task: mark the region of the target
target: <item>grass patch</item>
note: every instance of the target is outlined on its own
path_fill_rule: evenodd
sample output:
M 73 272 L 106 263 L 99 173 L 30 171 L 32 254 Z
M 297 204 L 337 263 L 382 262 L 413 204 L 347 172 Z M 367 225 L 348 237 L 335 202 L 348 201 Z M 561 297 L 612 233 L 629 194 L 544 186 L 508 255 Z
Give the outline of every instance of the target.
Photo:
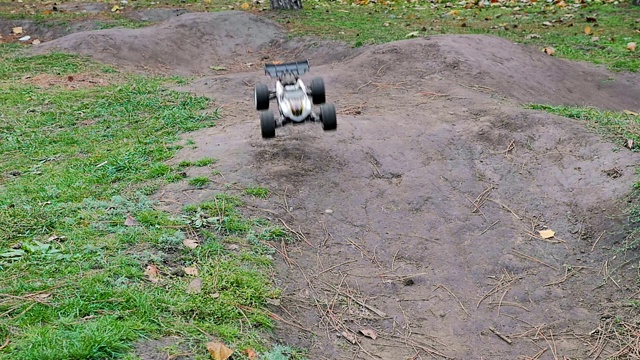
M 186 176 L 179 166 L 169 166 L 165 163 L 181 147 L 176 145 L 180 134 L 213 125 L 218 117 L 217 112 L 203 113 L 210 106 L 209 99 L 169 90 L 163 86 L 172 79 L 127 75 L 117 84 L 70 91 L 54 87 L 44 89 L 12 81 L 26 74 L 83 72 L 103 68 L 80 57 L 57 54 L 27 58 L 20 56 L 16 46 L 2 44 L 0 51 L 0 202 L 0 338 L 10 337 L 11 343 L 0 352 L 0 359 L 76 359 L 133 358 L 133 343 L 143 337 L 181 336 L 199 360 L 209 358 L 204 345 L 209 340 L 201 331 L 217 336 L 236 349 L 251 347 L 262 353 L 270 351 L 260 332 L 274 325 L 264 308 L 266 299 L 279 296 L 270 279 L 272 248 L 266 244 L 269 240 L 284 239 L 287 235 L 262 220 L 244 218 L 239 211 L 241 200 L 222 195 L 198 206 L 185 208 L 178 217 L 156 209 L 156 204 L 148 198 L 159 186 Z M 202 279 L 202 292 L 190 293 L 185 290 L 196 276 Z M 197 240 L 198 246 L 193 250 L 182 243 L 187 239 Z M 157 269 L 157 278 L 152 278 L 144 271 L 151 265 Z M 198 269 L 198 275 L 188 275 L 182 270 L 187 267 Z M 201 165 L 212 163 L 212 158 L 196 161 Z M 231 243 L 242 245 L 234 250 L 227 247 Z
M 207 185 L 210 181 L 210 179 L 206 177 L 202 176 L 198 176 L 193 178 L 188 181 L 189 185 L 197 187 L 203 187 Z
M 599 133 L 606 136 L 613 142 L 621 147 L 627 146 L 627 140 L 632 140 L 637 145 L 631 150 L 638 151 L 637 144 L 640 144 L 640 118 L 639 116 L 622 112 L 602 110 L 597 108 L 587 107 L 555 106 L 540 104 L 529 104 L 524 107 L 528 109 L 541 110 L 553 114 L 569 118 L 587 121 L 588 125 Z
M 261 187 L 250 187 L 245 189 L 245 193 L 252 196 L 263 199 L 267 198 L 269 195 L 269 190 L 265 188 Z

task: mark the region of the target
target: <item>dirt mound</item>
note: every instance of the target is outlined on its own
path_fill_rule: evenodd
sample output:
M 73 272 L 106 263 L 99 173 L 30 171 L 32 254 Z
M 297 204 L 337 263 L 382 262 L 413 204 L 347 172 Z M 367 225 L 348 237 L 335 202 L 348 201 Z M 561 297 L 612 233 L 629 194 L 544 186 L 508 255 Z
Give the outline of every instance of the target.
M 181 15 L 155 26 L 139 29 L 110 29 L 76 33 L 40 45 L 36 51 L 40 53 L 53 50 L 89 55 L 99 61 L 111 64 L 152 71 L 161 71 L 188 75 L 196 73 L 211 73 L 210 66 L 227 65 L 233 63 L 244 63 L 243 59 L 254 58 L 247 55 L 257 51 L 275 41 L 284 38 L 284 33 L 276 24 L 245 12 L 231 11 L 220 13 L 193 13 Z
M 402 87 L 420 80 L 446 79 L 446 85 L 437 91 L 447 93 L 452 89 L 462 86 L 508 98 L 520 103 L 538 103 L 589 106 L 620 110 L 640 110 L 640 76 L 636 74 L 617 73 L 586 63 L 571 62 L 567 60 L 551 57 L 533 48 L 522 46 L 501 38 L 483 35 L 445 35 L 399 41 L 371 47 L 343 65 L 347 69 L 331 80 L 345 84 L 354 90 L 374 78 L 388 86 Z

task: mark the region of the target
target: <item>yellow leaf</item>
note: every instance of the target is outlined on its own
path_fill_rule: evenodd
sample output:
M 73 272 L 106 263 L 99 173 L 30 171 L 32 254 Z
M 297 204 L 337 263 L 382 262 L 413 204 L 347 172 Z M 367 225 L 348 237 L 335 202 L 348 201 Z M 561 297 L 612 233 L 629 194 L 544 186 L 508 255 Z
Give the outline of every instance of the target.
M 197 268 L 193 267 L 186 267 L 182 270 L 184 270 L 185 274 L 195 276 L 199 275 L 197 274 L 199 273 Z
M 184 239 L 183 242 L 184 245 L 191 249 L 195 249 L 199 244 L 197 240 L 189 239 Z
M 121 9 L 118 5 L 114 5 L 111 10 L 111 12 L 117 12 Z
M 551 56 L 553 56 L 555 52 L 554 48 L 549 47 L 545 47 L 543 50 L 545 53 Z
M 629 42 L 627 45 L 627 49 L 631 51 L 635 51 L 637 46 L 637 43 L 635 42 Z
M 587 25 L 584 29 L 584 33 L 588 35 L 591 34 L 591 28 L 588 26 Z
M 156 265 L 151 264 L 150 263 L 145 270 L 144 274 L 148 276 L 148 279 L 152 282 L 157 283 L 159 280 L 159 273 L 158 269 Z
M 258 355 L 253 348 L 249 348 L 242 351 L 249 359 L 250 360 L 258 360 Z
M 23 31 L 22 27 L 16 27 L 12 28 L 12 30 L 13 34 L 22 34 L 23 32 Z
M 554 237 L 555 233 L 553 230 L 549 229 L 545 230 L 543 230 L 539 231 L 540 236 L 544 239 L 548 239 Z
M 213 360 L 226 360 L 232 355 L 234 351 L 226 347 L 224 344 L 216 342 L 209 342 L 206 346 Z
M 246 10 L 250 8 L 250 5 L 247 3 L 243 3 L 240 7 L 242 8 L 240 9 Z

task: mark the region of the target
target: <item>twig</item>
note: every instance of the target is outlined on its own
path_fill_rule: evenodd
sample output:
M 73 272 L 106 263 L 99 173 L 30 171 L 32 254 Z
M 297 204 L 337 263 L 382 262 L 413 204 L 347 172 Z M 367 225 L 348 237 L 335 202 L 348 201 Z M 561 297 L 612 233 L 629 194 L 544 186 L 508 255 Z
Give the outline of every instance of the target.
M 499 223 L 499 220 L 497 220 L 479 234 L 478 236 L 480 236 L 487 232 L 488 231 L 494 226 L 498 223 Z
M 451 292 L 448 288 L 441 284 L 440 284 L 436 286 L 433 291 L 437 290 L 438 288 L 442 288 L 448 292 L 451 296 L 455 298 L 455 299 L 459 304 L 463 311 L 469 316 L 470 316 L 469 312 L 466 309 L 462 303 L 453 292 Z
M 394 267 L 396 258 L 400 250 L 399 248 L 395 253 L 392 259 L 391 269 L 392 273 L 395 269 Z
M 336 291 L 342 295 L 346 296 L 360 305 L 375 313 L 377 315 L 383 318 L 388 316 L 385 312 L 384 312 L 359 300 L 350 294 L 345 292 L 341 292 L 340 290 L 335 288 L 333 285 L 327 284 L 328 285 L 333 288 L 334 291 Z
M 318 276 L 322 274 L 332 270 L 340 266 L 347 264 L 352 263 L 357 261 L 357 259 L 353 259 L 351 260 L 345 261 L 343 262 L 330 267 L 322 271 L 315 275 L 316 276 Z
M 0 350 L 2 350 L 10 343 L 10 339 L 9 336 L 7 336 L 2 346 L 0 346 Z
M 554 270 L 558 270 L 557 268 L 542 261 L 537 259 L 530 256 L 517 251 L 514 249 L 510 250 L 516 255 L 528 260 L 533 261 L 550 268 Z
M 511 345 L 512 344 L 512 340 L 507 337 L 499 332 L 494 328 L 493 327 L 489 327 L 490 330 L 497 336 L 504 341 Z
M 504 204 L 496 200 L 490 198 L 486 199 L 497 204 L 501 206 L 505 209 L 512 213 L 518 220 L 522 220 L 523 219 L 512 210 Z
M 604 230 L 596 240 L 593 245 L 591 249 L 591 252 L 593 252 L 596 246 L 599 241 L 603 236 L 606 232 L 606 230 Z
M 368 81 L 368 82 L 364 84 L 357 88 L 356 92 L 360 91 L 363 88 L 368 85 L 372 83 L 372 81 Z
M 286 223 L 283 219 L 279 218 L 279 219 L 287 229 L 291 232 L 296 235 L 296 236 L 299 240 L 303 240 L 305 242 L 310 246 L 313 247 L 313 246 L 306 238 L 303 233 L 294 230 L 288 225 Z
M 544 348 L 541 350 L 528 360 L 538 360 L 542 355 L 543 354 L 548 350 L 548 348 Z

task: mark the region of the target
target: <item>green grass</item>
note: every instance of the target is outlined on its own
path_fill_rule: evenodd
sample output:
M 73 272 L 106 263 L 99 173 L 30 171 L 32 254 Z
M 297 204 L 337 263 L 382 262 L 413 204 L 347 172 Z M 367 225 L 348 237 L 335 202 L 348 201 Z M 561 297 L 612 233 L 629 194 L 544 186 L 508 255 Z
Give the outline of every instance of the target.
M 271 280 L 273 248 L 267 242 L 287 238 L 287 233 L 263 220 L 246 218 L 240 214 L 241 200 L 222 194 L 203 204 L 186 207 L 178 217 L 159 210 L 149 197 L 162 185 L 185 178 L 182 168 L 165 164 L 176 153 L 180 134 L 214 125 L 219 116 L 206 98 L 173 91 L 164 86 L 176 79 L 120 74 L 118 84 L 70 91 L 56 87 L 42 89 L 15 80 L 27 75 L 46 73 L 63 76 L 80 72 L 115 72 L 80 57 L 58 54 L 25 58 L 16 45 L 0 45 L 0 198 L 0 339 L 10 338 L 10 344 L 0 352 L 0 359 L 95 359 L 114 358 L 133 359 L 133 344 L 141 339 L 177 335 L 186 341 L 186 347 L 200 359 L 210 358 L 204 346 L 209 339 L 203 332 L 219 337 L 235 350 L 251 347 L 262 353 L 270 350 L 262 334 L 274 325 L 264 308 L 267 299 L 280 295 Z M 203 284 L 200 294 L 185 291 L 195 277 L 181 272 L 184 267 L 196 267 Z M 159 281 L 155 282 L 144 271 L 151 264 L 159 269 Z M 199 245 L 193 250 L 182 243 L 187 239 L 197 240 Z M 212 165 L 213 159 L 199 159 L 196 166 Z M 240 250 L 226 250 L 229 243 L 241 244 Z M 135 227 L 124 224 L 128 216 L 136 220 Z
M 193 178 L 192 178 L 188 181 L 189 185 L 197 187 L 203 187 L 207 185 L 210 181 L 210 179 L 206 177 L 202 176 L 198 176 Z
M 640 116 L 623 112 L 601 110 L 597 108 L 587 107 L 555 106 L 540 104 L 527 104 L 525 108 L 545 111 L 557 115 L 569 118 L 583 120 L 593 129 L 602 135 L 610 139 L 612 142 L 621 147 L 627 146 L 627 140 L 632 140 L 635 144 L 633 151 L 638 151 L 640 148 Z
M 266 199 L 269 195 L 269 190 L 265 188 L 261 187 L 250 187 L 245 189 L 245 193 L 252 196 L 259 198 Z

